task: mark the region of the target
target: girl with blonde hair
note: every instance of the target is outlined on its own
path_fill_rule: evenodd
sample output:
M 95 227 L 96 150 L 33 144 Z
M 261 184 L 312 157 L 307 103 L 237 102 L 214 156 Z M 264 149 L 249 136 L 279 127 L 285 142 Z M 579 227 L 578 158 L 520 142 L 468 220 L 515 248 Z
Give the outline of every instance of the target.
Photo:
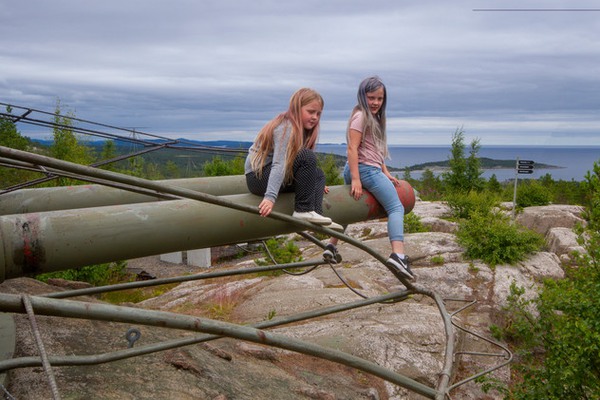
M 320 118 L 325 104 L 320 94 L 310 88 L 301 88 L 291 96 L 288 110 L 280 114 L 267 123 L 259 132 L 249 151 L 245 164 L 245 172 L 248 189 L 252 193 L 263 197 L 258 207 L 261 216 L 269 216 L 280 192 L 295 192 L 294 217 L 334 229 L 343 229 L 340 225 L 333 223 L 331 219 L 322 215 L 323 195 L 329 190 L 325 185 L 325 175 L 317 166 L 317 160 L 314 151 L 318 139 Z

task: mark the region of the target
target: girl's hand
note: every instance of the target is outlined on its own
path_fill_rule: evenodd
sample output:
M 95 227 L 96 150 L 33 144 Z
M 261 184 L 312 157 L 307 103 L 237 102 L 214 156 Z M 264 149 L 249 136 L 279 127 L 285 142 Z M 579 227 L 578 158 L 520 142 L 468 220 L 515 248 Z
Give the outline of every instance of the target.
M 390 179 L 394 185 L 395 186 L 399 186 L 400 184 L 400 180 L 394 177 L 390 177 Z
M 260 215 L 264 217 L 268 216 L 271 212 L 273 208 L 274 204 L 271 200 L 265 199 L 263 199 L 259 205 L 259 207 L 258 205 Z
M 324 188 L 324 192 L 325 194 L 329 193 L 330 190 L 328 186 L 325 186 Z
M 351 189 L 350 193 L 352 197 L 356 200 L 357 200 L 361 197 L 363 192 L 362 188 L 362 184 L 360 180 L 361 179 L 353 179 L 351 183 Z

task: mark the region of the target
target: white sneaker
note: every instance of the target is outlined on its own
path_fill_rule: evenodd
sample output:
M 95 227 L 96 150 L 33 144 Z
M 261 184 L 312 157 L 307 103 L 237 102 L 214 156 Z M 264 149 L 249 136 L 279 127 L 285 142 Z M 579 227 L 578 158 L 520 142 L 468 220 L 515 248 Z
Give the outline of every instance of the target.
M 344 227 L 341 225 L 334 222 L 332 222 L 332 223 L 328 225 L 324 225 L 325 228 L 327 228 L 341 232 L 344 232 Z
M 332 223 L 332 220 L 319 214 L 314 211 L 304 212 L 298 212 L 294 211 L 292 215 L 293 217 L 319 225 L 328 225 Z

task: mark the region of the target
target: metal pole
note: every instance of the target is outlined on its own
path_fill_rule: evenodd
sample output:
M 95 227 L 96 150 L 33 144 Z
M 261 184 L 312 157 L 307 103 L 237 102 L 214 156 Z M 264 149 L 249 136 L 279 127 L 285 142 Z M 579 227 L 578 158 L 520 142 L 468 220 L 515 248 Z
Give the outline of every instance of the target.
M 55 400 L 60 400 L 60 396 L 53 371 L 47 355 L 43 341 L 40 334 L 31 302 L 30 296 L 26 294 L 21 295 L 22 302 L 28 316 L 36 344 L 40 353 L 41 361 L 45 372 L 48 378 L 51 391 Z
M 165 328 L 180 329 L 206 333 L 240 339 L 264 345 L 269 345 L 325 359 L 355 368 L 381 378 L 431 399 L 437 397 L 438 391 L 414 380 L 386 369 L 376 364 L 343 352 L 270 332 L 250 327 L 237 325 L 225 322 L 167 312 L 91 303 L 68 300 L 63 300 L 35 297 L 31 297 L 31 303 L 37 314 L 55 316 L 68 315 L 73 318 L 79 318 L 128 323 L 135 323 L 150 326 L 159 326 Z M 20 296 L 8 294 L 0 294 L 0 309 L 5 309 L 10 312 L 21 313 L 25 312 Z
M 82 356 L 49 356 L 49 362 L 55 366 L 95 365 L 153 353 L 213 340 L 223 337 L 221 336 L 204 334 L 192 337 L 173 339 L 156 343 L 101 354 Z M 350 310 L 375 304 L 386 304 L 391 305 L 409 298 L 410 291 L 399 291 L 370 298 L 309 311 L 303 312 L 288 316 L 275 318 L 267 321 L 262 321 L 249 326 L 259 329 L 264 329 L 281 326 Z M 0 361 L 0 373 L 18 368 L 41 366 L 40 357 L 28 356 L 9 360 Z

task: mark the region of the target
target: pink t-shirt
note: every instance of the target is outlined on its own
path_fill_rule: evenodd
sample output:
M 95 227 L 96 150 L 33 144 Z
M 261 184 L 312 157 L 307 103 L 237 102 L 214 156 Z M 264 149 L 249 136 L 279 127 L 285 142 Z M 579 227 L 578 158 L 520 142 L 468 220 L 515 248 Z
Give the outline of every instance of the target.
M 384 155 L 377 147 L 374 136 L 370 131 L 365 133 L 364 130 L 364 118 L 362 112 L 356 112 L 351 119 L 349 128 L 362 133 L 363 137 L 358 149 L 358 162 L 364 164 L 381 168 L 384 163 Z

